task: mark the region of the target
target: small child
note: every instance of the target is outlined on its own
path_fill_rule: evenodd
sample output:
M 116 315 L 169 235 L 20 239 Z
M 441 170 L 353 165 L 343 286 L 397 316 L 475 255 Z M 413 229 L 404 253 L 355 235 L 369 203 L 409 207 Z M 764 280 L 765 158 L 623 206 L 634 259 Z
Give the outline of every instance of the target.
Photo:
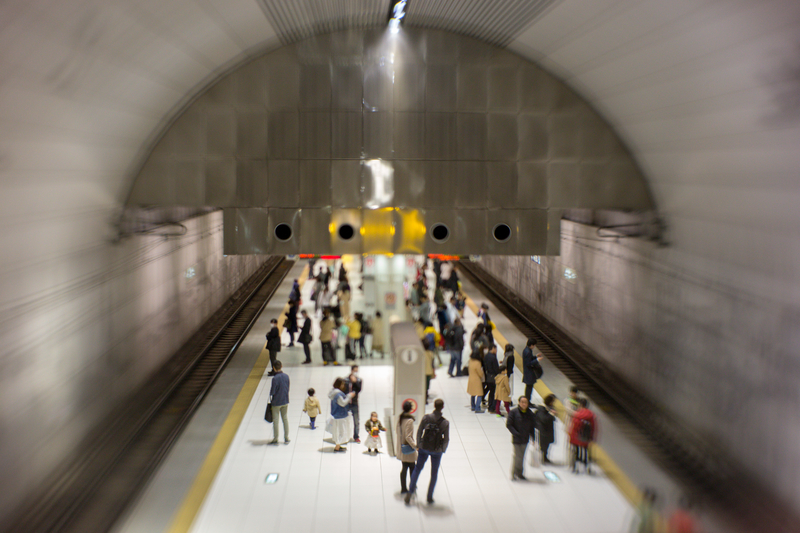
M 318 399 L 314 396 L 315 392 L 315 389 L 311 388 L 307 390 L 308 394 L 308 398 L 306 398 L 304 406 L 303 411 L 307 413 L 310 419 L 310 429 L 315 430 L 315 420 L 319 413 L 320 409 L 320 405 Z
M 364 424 L 368 435 L 365 441 L 365 444 L 368 448 L 368 452 L 371 453 L 374 447 L 375 453 L 378 453 L 378 449 L 382 447 L 382 444 L 380 434 L 381 431 L 386 431 L 386 429 L 379 420 L 377 412 L 372 412 L 369 420 Z

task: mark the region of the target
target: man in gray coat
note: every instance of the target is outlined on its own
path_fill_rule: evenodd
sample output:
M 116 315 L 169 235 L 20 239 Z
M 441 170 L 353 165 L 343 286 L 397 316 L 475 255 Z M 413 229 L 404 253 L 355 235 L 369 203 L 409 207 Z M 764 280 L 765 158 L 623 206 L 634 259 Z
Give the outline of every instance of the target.
M 270 444 L 278 444 L 279 429 L 278 425 L 280 416 L 282 418 L 284 430 L 284 442 L 288 444 L 290 440 L 288 437 L 289 427 L 287 414 L 289 401 L 290 380 L 288 375 L 282 372 L 282 362 L 276 360 L 273 366 L 275 373 L 272 379 L 270 391 L 270 400 L 272 404 L 273 420 L 273 430 L 274 438 Z

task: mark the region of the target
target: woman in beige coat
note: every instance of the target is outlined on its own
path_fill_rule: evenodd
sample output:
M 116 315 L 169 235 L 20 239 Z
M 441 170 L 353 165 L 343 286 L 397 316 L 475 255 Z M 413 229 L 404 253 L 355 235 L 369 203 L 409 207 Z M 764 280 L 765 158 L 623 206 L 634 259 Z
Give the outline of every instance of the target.
M 401 481 L 401 493 L 406 495 L 407 491 L 406 474 L 408 473 L 409 480 L 417 459 L 417 445 L 414 439 L 414 425 L 415 417 L 410 413 L 414 406 L 409 400 L 403 403 L 403 412 L 400 416 L 396 427 L 395 452 L 396 457 L 402 462 L 402 469 L 400 477 Z M 405 451 L 410 453 L 402 453 L 405 444 Z
M 468 365 L 468 382 L 467 391 L 471 398 L 471 407 L 474 412 L 478 413 L 482 413 L 481 406 L 481 401 L 483 397 L 483 382 L 485 378 L 482 366 L 482 362 L 480 350 L 476 350 L 471 353 Z
M 496 387 L 495 396 L 496 403 L 494 411 L 500 416 L 500 403 L 503 402 L 506 410 L 507 415 L 510 411 L 511 399 L 510 395 L 511 391 L 509 383 L 509 377 L 507 374 L 507 369 L 506 365 L 500 365 L 499 369 L 500 373 L 495 378 Z

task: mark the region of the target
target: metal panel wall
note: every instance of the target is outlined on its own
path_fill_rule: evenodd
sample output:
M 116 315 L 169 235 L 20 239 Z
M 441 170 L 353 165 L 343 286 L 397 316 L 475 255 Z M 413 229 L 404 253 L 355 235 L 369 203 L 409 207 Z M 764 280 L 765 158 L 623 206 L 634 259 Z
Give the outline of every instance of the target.
M 542 220 L 552 219 L 547 211 L 574 208 L 650 210 L 654 207 L 640 172 L 615 135 L 591 108 L 555 78 L 510 52 L 447 32 L 406 29 L 394 36 L 381 31 L 348 31 L 311 38 L 264 55 L 221 79 L 184 112 L 158 143 L 138 178 L 131 200 L 142 204 L 284 209 L 299 225 L 302 210 L 313 210 L 316 222 L 301 231 L 317 231 L 317 223 L 328 225 L 349 212 L 361 224 L 365 219 L 359 209 L 401 208 L 411 210 L 426 224 L 424 214 L 457 209 L 449 241 L 442 243 L 400 235 L 329 241 L 333 251 L 359 251 L 402 246 L 460 253 L 543 253 L 556 247 Z M 490 236 L 493 224 L 504 220 L 515 229 L 509 242 L 499 244 Z M 269 249 L 316 251 L 306 246 L 321 244 L 320 238 L 298 238 Z M 261 242 L 241 249 L 262 249 Z M 370 220 L 369 228 L 383 226 Z M 403 217 L 394 220 L 400 229 Z

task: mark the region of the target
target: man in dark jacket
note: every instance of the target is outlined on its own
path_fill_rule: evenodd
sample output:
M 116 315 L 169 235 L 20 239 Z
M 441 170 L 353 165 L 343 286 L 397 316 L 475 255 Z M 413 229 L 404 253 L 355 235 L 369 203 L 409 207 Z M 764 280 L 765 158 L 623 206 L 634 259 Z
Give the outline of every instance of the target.
M 418 479 L 429 456 L 431 460 L 431 476 L 427 494 L 427 503 L 434 504 L 433 496 L 442 454 L 446 452 L 449 442 L 449 422 L 442 415 L 444 404 L 443 399 L 436 399 L 434 403 L 434 411 L 424 416 L 421 421 L 417 432 L 416 441 L 418 448 L 418 456 L 415 468 L 411 476 L 409 490 L 404 499 L 407 506 L 415 492 Z
M 530 402 L 534 384 L 543 374 L 543 370 L 539 362 L 542 356 L 538 351 L 534 354 L 536 340 L 531 338 L 527 342 L 526 347 L 523 351 L 522 357 L 523 359 L 523 382 L 526 386 L 525 391 L 525 396 Z
M 310 347 L 309 346 L 313 339 L 311 333 L 311 328 L 312 324 L 310 319 L 306 310 L 300 311 L 304 321 L 298 340 L 303 346 L 305 357 L 305 361 L 301 364 L 311 364 Z
M 518 401 L 518 407 L 512 409 L 508 416 L 507 423 L 507 428 L 512 435 L 512 441 L 514 448 L 514 455 L 512 467 L 512 480 L 520 479 L 525 480 L 523 472 L 525 452 L 528 444 L 528 441 L 535 438 L 536 419 L 533 410 L 529 409 L 529 401 L 525 396 L 521 396 Z
M 278 444 L 279 428 L 279 417 L 282 418 L 284 430 L 284 442 L 288 444 L 290 440 L 288 436 L 289 427 L 287 414 L 289 401 L 290 380 L 288 375 L 281 371 L 282 365 L 280 361 L 275 361 L 273 365 L 274 372 L 274 376 L 271 383 L 270 394 L 270 402 L 272 403 L 273 423 L 273 432 L 274 438 L 270 444 Z
M 266 336 L 267 342 L 266 347 L 269 353 L 272 370 L 268 372 L 268 376 L 275 376 L 275 363 L 277 360 L 277 354 L 280 350 L 281 346 L 280 332 L 277 326 L 277 319 L 272 318 L 270 322 L 272 327 Z
M 445 331 L 445 348 L 450 354 L 450 361 L 448 373 L 451 377 L 462 376 L 462 354 L 464 347 L 464 329 L 459 318 L 456 318 L 454 323 L 448 325 Z
M 499 364 L 497 358 L 497 346 L 493 343 L 484 358 L 483 363 L 483 367 L 485 379 L 484 384 L 484 399 L 488 392 L 488 409 L 490 413 L 494 413 L 495 401 L 495 395 L 496 385 L 495 378 L 499 372 Z
M 552 393 L 546 397 L 544 406 L 537 406 L 535 413 L 536 418 L 537 438 L 542 455 L 542 464 L 551 464 L 548 455 L 549 448 L 555 439 L 554 422 L 555 424 L 555 412 L 553 405 L 556 397 Z
M 502 360 L 501 364 L 506 366 L 509 381 L 510 393 L 510 397 L 513 398 L 514 394 L 514 379 L 513 377 L 515 361 L 515 355 L 514 346 L 510 343 L 505 345 L 503 361 Z
M 359 432 L 359 409 L 358 398 L 362 388 L 363 381 L 358 375 L 359 365 L 351 365 L 351 373 L 348 378 L 349 392 L 355 393 L 354 394 L 351 401 L 349 407 L 353 417 L 354 425 L 354 434 L 353 438 L 356 443 L 360 443 Z

